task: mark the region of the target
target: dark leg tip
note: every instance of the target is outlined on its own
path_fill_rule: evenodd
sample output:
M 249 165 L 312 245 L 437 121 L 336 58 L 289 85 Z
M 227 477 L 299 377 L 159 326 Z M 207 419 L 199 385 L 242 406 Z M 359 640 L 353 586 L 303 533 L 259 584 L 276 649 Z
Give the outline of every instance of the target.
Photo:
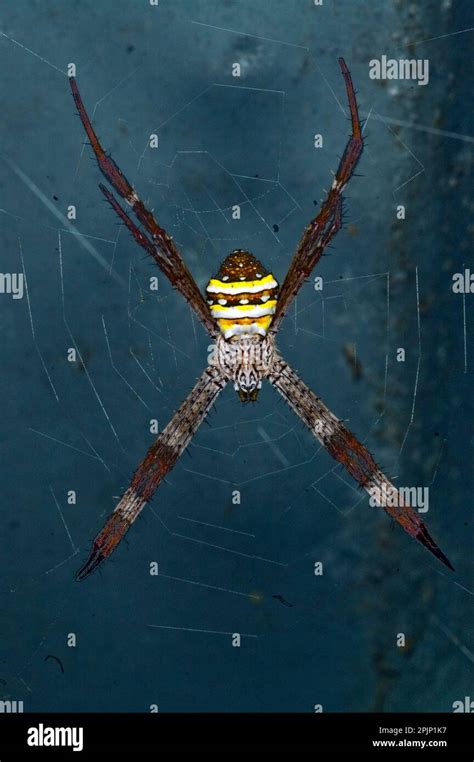
M 450 570 L 455 571 L 455 569 L 449 560 L 442 552 L 438 547 L 439 554 L 435 554 Z
M 106 558 L 98 549 L 93 548 L 88 558 L 82 567 L 78 571 L 76 575 L 76 581 L 82 581 L 99 567 Z
M 455 570 L 451 563 L 432 538 L 425 527 L 424 527 L 422 532 L 415 537 L 437 558 L 451 570 L 455 572 Z

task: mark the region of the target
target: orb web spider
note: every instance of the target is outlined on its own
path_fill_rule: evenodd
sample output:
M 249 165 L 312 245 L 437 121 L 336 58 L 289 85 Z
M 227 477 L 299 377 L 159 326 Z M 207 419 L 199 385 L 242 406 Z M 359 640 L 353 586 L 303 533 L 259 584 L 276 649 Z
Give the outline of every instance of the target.
M 352 130 L 330 189 L 317 215 L 305 229 L 280 290 L 276 279 L 248 251 L 236 250 L 227 257 L 206 288 L 207 300 L 200 291 L 173 240 L 157 222 L 113 160 L 102 148 L 83 104 L 75 79 L 70 77 L 72 93 L 81 120 L 101 171 L 107 180 L 128 205 L 142 227 L 138 227 L 107 187 L 99 183 L 100 190 L 137 242 L 153 259 L 172 284 L 188 302 L 215 342 L 209 363 L 186 399 L 149 449 L 117 506 L 94 541 L 88 558 L 77 574 L 78 581 L 84 579 L 109 557 L 189 443 L 227 382 L 232 382 L 242 402 L 256 401 L 263 378 L 268 379 L 322 445 L 374 499 L 376 505 L 382 508 L 408 533 L 451 569 L 451 564 L 430 535 L 423 521 L 380 469 L 370 453 L 299 377 L 277 352 L 275 338 L 289 306 L 321 257 L 326 247 L 342 226 L 342 191 L 353 174 L 363 149 L 363 141 L 357 103 L 350 73 L 343 58 L 338 59 L 345 83 L 351 118 Z

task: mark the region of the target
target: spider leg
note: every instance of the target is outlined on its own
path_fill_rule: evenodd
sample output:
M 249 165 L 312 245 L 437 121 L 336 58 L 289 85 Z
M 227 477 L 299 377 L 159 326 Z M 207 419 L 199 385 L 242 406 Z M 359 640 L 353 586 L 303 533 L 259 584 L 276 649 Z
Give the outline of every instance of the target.
M 173 267 L 169 261 L 154 244 L 152 240 L 136 225 L 127 213 L 121 206 L 108 188 L 99 182 L 99 188 L 113 209 L 134 237 L 135 241 L 151 255 L 162 271 L 169 279 L 173 284 L 174 276 L 174 272 Z M 194 309 L 211 336 L 215 338 L 217 330 L 215 321 L 205 302 L 203 305 L 197 302 L 194 293 L 188 291 L 188 282 L 185 280 L 181 280 L 180 285 L 174 284 L 185 297 Z
M 279 358 L 275 362 L 269 377 L 270 381 L 290 406 L 334 459 L 343 465 L 351 476 L 370 494 L 377 506 L 382 508 L 411 536 L 422 544 L 435 556 L 453 571 L 453 566 L 430 535 L 426 526 L 416 511 L 408 505 L 398 490 L 382 472 L 369 452 L 298 376 L 286 362 Z
M 342 226 L 342 191 L 353 174 L 363 149 L 363 140 L 355 93 L 350 73 L 343 58 L 339 58 L 339 64 L 345 81 L 351 117 L 352 132 L 340 161 L 332 186 L 317 215 L 306 228 L 298 246 L 283 283 L 270 329 L 271 333 L 276 333 L 289 306 L 321 257 L 326 247 Z
M 152 496 L 165 476 L 174 466 L 207 414 L 226 382 L 217 368 L 210 366 L 205 369 L 192 390 L 165 428 L 147 452 L 145 457 L 133 475 L 131 482 L 115 509 L 94 541 L 88 558 L 77 574 L 77 580 L 83 580 L 110 556 Z
M 145 206 L 132 186 L 121 171 L 111 156 L 107 155 L 99 141 L 83 103 L 75 78 L 69 78 L 72 93 L 80 118 L 95 155 L 99 167 L 104 176 L 117 192 L 130 206 L 135 216 L 149 234 L 148 242 L 153 245 L 145 247 L 172 284 L 190 304 L 213 338 L 218 335 L 219 329 L 209 309 L 205 299 L 199 289 L 173 240 L 157 222 L 154 216 Z M 110 192 L 101 184 L 102 190 L 116 212 L 130 229 L 138 243 L 143 244 L 136 232 L 138 229 L 117 203 Z

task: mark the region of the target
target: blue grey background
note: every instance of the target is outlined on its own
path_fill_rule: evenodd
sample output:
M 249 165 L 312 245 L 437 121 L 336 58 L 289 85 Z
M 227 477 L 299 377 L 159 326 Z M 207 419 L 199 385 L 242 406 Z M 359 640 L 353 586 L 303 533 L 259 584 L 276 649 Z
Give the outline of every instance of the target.
M 154 703 L 163 711 L 312 711 L 317 703 L 327 711 L 452 711 L 452 703 L 472 694 L 473 639 L 472 632 L 472 297 L 452 294 L 452 274 L 472 262 L 472 30 L 471 3 L 327 0 L 318 8 L 309 0 L 160 0 L 157 8 L 144 0 L 84 1 L 21 0 L 1 4 L 0 51 L 2 91 L 0 202 L 1 271 L 26 273 L 29 299 L 1 295 L 2 622 L 0 684 L 4 699 L 23 700 L 25 711 L 148 711 Z M 450 572 L 370 505 L 267 386 L 255 406 L 242 407 L 232 389 L 225 390 L 194 442 L 109 562 L 81 585 L 73 575 L 153 438 L 148 426 L 155 417 L 161 429 L 190 389 L 206 360 L 208 340 L 185 304 L 119 226 L 96 186 L 101 179 L 74 108 L 65 71 L 75 62 L 80 90 L 103 143 L 179 244 L 201 288 L 232 248 L 247 247 L 282 279 L 301 232 L 312 216 L 343 150 L 348 130 L 344 85 L 336 62 L 343 54 L 356 84 L 368 140 L 359 171 L 346 190 L 347 224 L 314 274 L 325 278 L 322 293 L 307 282 L 279 335 L 279 349 L 327 404 L 367 443 L 380 464 L 401 485 L 430 486 L 429 528 L 457 570 Z M 381 56 L 429 58 L 430 85 L 369 80 L 368 60 Z M 355 351 L 363 374 L 357 381 L 347 357 Z M 69 364 L 66 351 L 76 345 L 80 360 Z M 406 220 L 396 221 L 396 204 L 406 205 Z M 149 277 L 159 275 L 159 293 L 149 291 Z M 159 134 L 159 149 L 147 148 L 150 133 Z M 241 648 L 232 647 L 230 633 L 242 633 Z M 241 63 L 241 79 L 231 77 L 232 63 Z M 233 204 L 241 204 L 241 220 L 230 217 Z M 65 215 L 72 203 L 78 218 L 70 224 Z M 323 134 L 323 149 L 313 148 L 314 134 Z M 406 363 L 395 361 L 398 347 L 405 347 Z M 68 489 L 77 491 L 77 504 L 67 504 Z M 324 562 L 323 576 L 313 575 L 316 561 Z M 406 634 L 406 648 L 396 647 L 398 633 Z M 148 573 L 153 560 L 159 562 L 159 577 Z M 241 504 L 231 502 L 234 489 L 241 491 Z

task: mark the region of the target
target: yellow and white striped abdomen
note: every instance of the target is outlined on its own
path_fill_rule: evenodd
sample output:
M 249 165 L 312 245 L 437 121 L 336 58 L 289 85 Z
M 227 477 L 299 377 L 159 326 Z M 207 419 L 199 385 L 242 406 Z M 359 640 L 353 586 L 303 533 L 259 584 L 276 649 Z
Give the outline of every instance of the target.
M 206 288 L 207 299 L 210 309 L 226 339 L 243 334 L 258 334 L 265 336 L 271 323 L 277 305 L 278 283 L 272 274 L 250 253 L 242 250 L 236 250 L 225 259 L 218 272 L 209 282 Z

